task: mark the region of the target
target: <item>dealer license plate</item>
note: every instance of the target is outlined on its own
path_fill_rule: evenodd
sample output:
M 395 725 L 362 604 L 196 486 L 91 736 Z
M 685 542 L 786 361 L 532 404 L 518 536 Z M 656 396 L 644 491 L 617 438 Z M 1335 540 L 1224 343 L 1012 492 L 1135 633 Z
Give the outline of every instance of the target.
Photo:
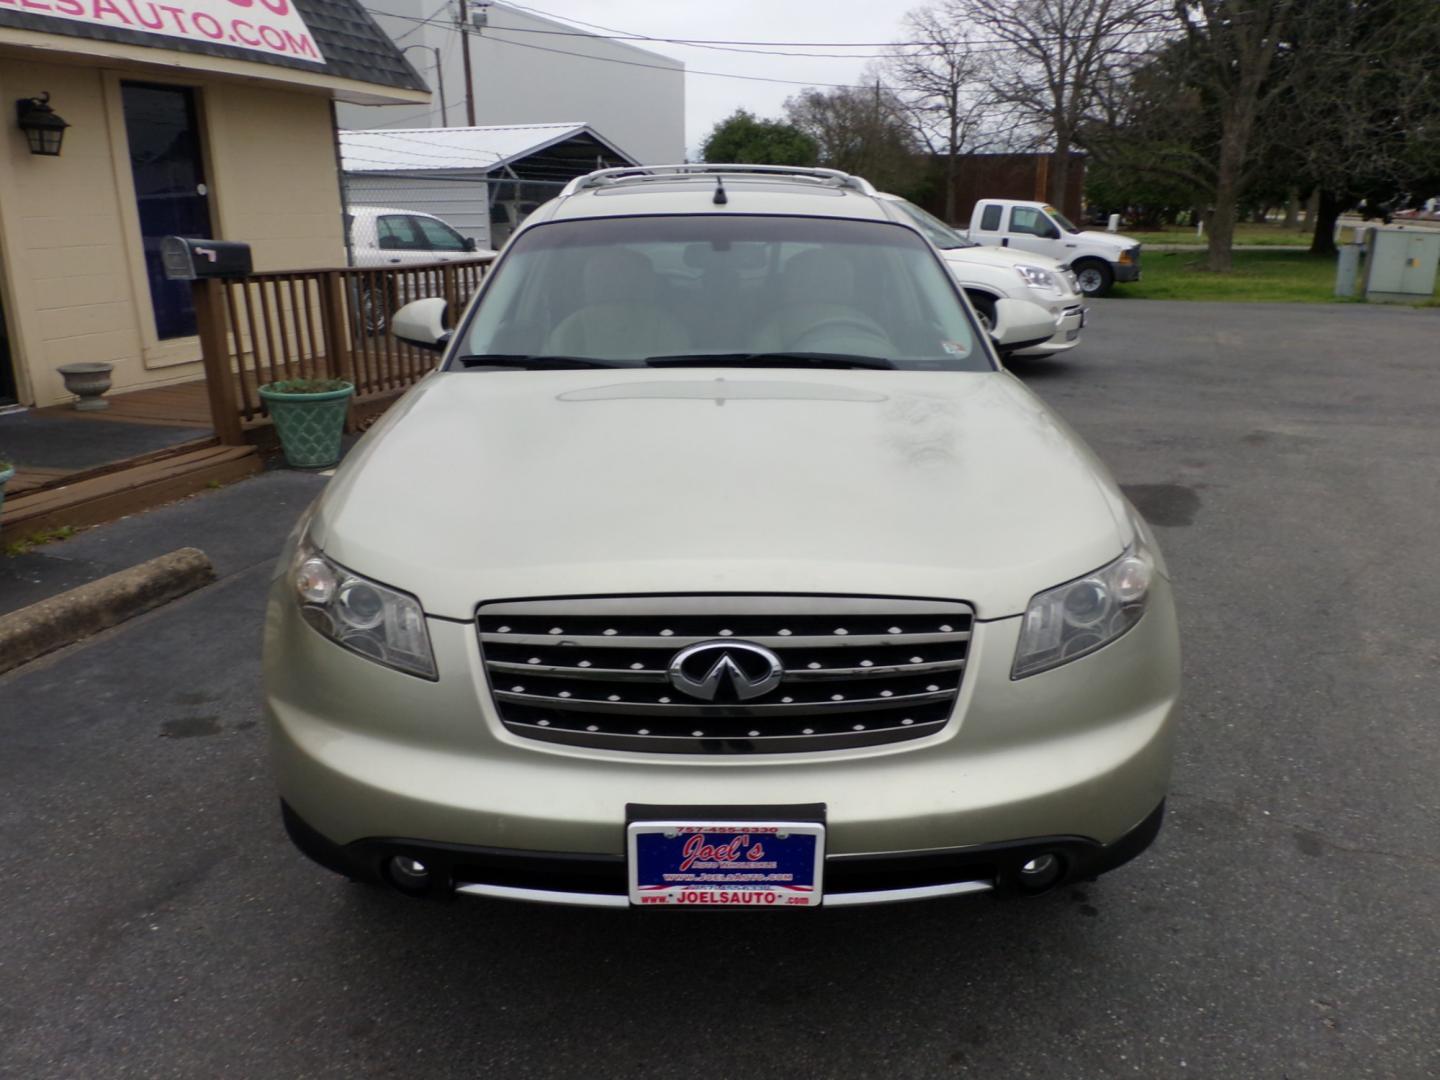
M 821 872 L 824 854 L 824 825 L 812 822 L 714 822 L 640 821 L 628 825 L 629 894 L 632 904 L 643 906 L 697 906 L 767 908 L 814 906 L 821 904 Z

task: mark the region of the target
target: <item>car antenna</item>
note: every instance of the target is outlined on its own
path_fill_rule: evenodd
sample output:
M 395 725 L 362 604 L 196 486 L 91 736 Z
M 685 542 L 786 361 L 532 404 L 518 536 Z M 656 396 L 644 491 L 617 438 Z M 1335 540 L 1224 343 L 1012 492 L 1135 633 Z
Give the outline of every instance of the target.
M 723 186 L 723 182 L 721 177 L 717 175 L 716 180 L 717 184 L 713 198 L 713 204 L 718 205 L 726 205 L 728 202 L 728 196 Z

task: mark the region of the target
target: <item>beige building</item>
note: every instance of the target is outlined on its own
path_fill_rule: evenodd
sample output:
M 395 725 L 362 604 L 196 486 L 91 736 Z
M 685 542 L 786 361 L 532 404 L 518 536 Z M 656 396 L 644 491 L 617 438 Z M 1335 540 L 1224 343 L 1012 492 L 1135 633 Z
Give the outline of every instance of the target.
M 165 280 L 158 255 L 161 237 L 174 234 L 250 242 L 256 270 L 342 265 L 345 255 L 333 115 L 334 102 L 424 104 L 429 96 L 417 73 L 354 0 L 167 0 L 164 5 L 137 0 L 0 0 L 0 403 L 43 406 L 68 400 L 57 367 L 86 360 L 113 362 L 113 392 L 194 379 L 201 371 L 188 285 Z M 66 123 L 59 155 L 43 153 L 44 127 L 57 116 Z

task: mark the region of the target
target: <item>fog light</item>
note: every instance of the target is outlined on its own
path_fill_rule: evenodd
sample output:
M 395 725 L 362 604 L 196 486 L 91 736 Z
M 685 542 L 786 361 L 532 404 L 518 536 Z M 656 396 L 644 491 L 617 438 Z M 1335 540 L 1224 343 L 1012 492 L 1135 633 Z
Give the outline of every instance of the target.
M 388 867 L 390 876 L 393 882 L 402 889 L 418 891 L 428 888 L 430 881 L 430 872 L 424 863 L 406 856 L 394 856 L 389 861 Z
M 1024 863 L 1020 869 L 1019 878 L 1020 886 L 1028 891 L 1038 891 L 1052 886 L 1059 878 L 1063 870 L 1063 863 L 1059 857 L 1050 853 L 1038 855 Z

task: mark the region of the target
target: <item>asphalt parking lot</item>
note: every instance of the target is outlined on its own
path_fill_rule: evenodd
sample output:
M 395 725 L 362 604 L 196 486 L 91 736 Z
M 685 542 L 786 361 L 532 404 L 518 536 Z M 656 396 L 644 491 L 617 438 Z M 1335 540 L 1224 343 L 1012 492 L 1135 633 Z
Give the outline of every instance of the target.
M 1223 305 L 1112 301 L 1096 303 L 1085 344 L 1067 360 L 1028 363 L 1016 371 L 1089 440 L 1157 528 L 1181 601 L 1187 703 L 1167 826 L 1141 860 L 1099 881 L 1028 902 L 978 899 L 788 916 L 579 912 L 485 902 L 423 904 L 343 882 L 296 855 L 281 832 L 258 723 L 258 641 L 268 563 L 228 554 L 220 583 L 0 680 L 0 1075 L 7 1077 L 526 1077 L 841 1076 L 1417 1078 L 1440 1076 L 1440 524 L 1440 312 L 1360 306 Z M 254 501 L 250 526 L 276 545 L 318 478 L 273 474 L 204 498 Z M 127 522 L 81 535 L 36 557 L 106 563 L 146 524 Z

